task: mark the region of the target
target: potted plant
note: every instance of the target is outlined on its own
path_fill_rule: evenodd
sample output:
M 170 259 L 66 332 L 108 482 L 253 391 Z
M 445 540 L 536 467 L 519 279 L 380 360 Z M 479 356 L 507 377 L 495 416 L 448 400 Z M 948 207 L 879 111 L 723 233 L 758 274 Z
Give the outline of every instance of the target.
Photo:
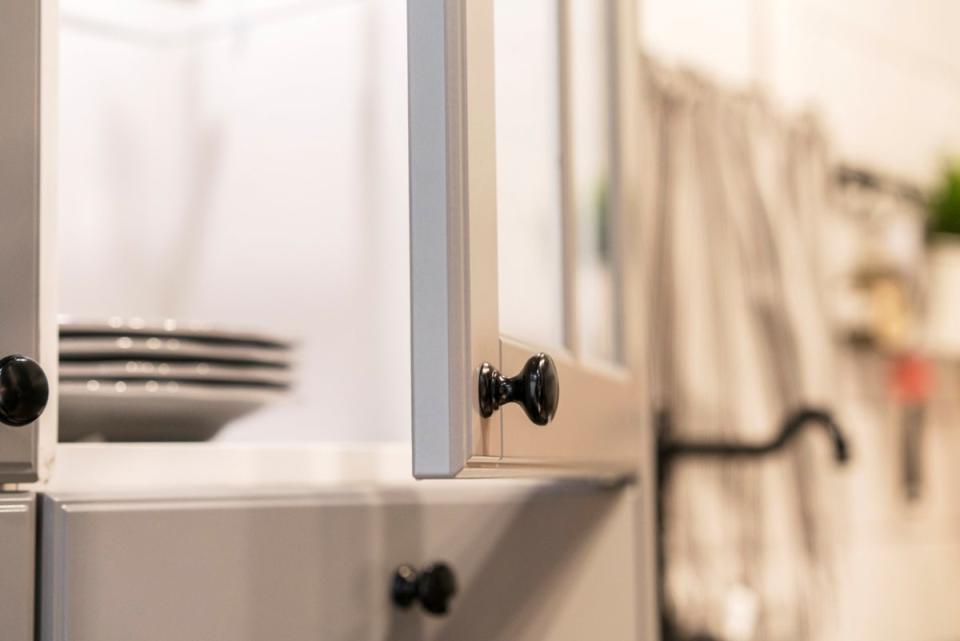
M 939 182 L 929 200 L 928 239 L 928 346 L 936 354 L 960 357 L 960 160 L 955 160 L 945 165 Z

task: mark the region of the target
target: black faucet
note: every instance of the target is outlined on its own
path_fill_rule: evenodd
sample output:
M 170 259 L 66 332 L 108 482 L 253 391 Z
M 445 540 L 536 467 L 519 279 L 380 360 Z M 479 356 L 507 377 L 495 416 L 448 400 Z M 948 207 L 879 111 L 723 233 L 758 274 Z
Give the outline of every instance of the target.
M 849 457 L 847 442 L 841 430 L 830 414 L 823 410 L 812 408 L 802 408 L 786 416 L 778 434 L 767 442 L 749 443 L 714 441 L 680 440 L 672 438 L 669 433 L 669 414 L 661 413 L 659 418 L 660 438 L 658 463 L 662 467 L 669 464 L 677 457 L 757 457 L 778 451 L 790 441 L 807 425 L 819 425 L 825 430 L 833 445 L 835 458 L 838 463 L 845 463 Z
M 849 448 L 844 434 L 829 412 L 814 408 L 801 408 L 787 415 L 781 425 L 779 433 L 767 442 L 753 443 L 675 439 L 670 435 L 672 423 L 670 412 L 663 410 L 657 413 L 656 421 L 658 434 L 657 507 L 658 530 L 657 543 L 657 564 L 661 635 L 664 641 L 719 641 L 716 637 L 706 633 L 693 634 L 680 628 L 666 606 L 665 582 L 666 562 L 664 539 L 667 523 L 665 499 L 670 467 L 678 458 L 687 457 L 738 458 L 755 458 L 779 451 L 797 436 L 805 425 L 819 425 L 831 440 L 835 459 L 840 465 L 849 461 Z

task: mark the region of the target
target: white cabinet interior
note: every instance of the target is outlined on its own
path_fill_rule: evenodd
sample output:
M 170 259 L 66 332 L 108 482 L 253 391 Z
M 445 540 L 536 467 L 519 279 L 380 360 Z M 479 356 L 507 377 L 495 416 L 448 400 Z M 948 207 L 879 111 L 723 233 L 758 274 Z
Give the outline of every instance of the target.
M 248 3 L 180 2 L 173 0 L 61 0 L 59 288 L 61 313 L 82 317 L 172 318 L 275 333 L 297 341 L 296 386 L 287 398 L 226 426 L 217 440 L 250 443 L 409 442 L 409 337 L 405 3 L 401 0 L 274 0 Z

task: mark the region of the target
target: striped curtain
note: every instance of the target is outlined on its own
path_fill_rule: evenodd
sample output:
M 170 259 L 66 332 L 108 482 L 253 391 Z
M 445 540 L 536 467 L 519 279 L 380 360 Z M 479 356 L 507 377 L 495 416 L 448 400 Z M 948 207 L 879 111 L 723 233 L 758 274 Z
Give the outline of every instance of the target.
M 813 119 L 780 117 L 760 96 L 731 94 L 688 72 L 664 69 L 646 60 L 644 86 L 649 127 L 645 141 L 646 229 L 651 375 L 655 408 L 670 411 L 673 436 L 703 439 L 769 440 L 788 412 L 802 405 L 832 407 L 836 361 L 819 273 L 822 228 L 832 190 L 826 141 Z M 683 460 L 674 463 L 667 488 L 665 542 L 667 606 L 680 626 L 689 633 L 706 633 L 726 641 L 817 639 L 831 600 L 828 496 L 833 463 L 826 440 L 813 433 L 795 442 L 785 452 L 757 461 Z

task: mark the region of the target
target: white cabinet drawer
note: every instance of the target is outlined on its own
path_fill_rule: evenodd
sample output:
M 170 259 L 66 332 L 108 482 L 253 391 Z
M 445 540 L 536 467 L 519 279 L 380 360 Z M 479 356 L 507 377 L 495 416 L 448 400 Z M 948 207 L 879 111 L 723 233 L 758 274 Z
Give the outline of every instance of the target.
M 0 495 L 0 547 L 0 567 L 4 568 L 0 576 L 0 637 L 5 641 L 32 641 L 34 637 L 34 587 L 36 528 L 35 495 L 28 493 L 11 493 Z
M 468 486 L 439 483 L 373 491 L 330 491 L 262 496 L 201 496 L 190 498 L 111 498 L 102 496 L 48 495 L 43 500 L 41 639 L 64 641 L 161 641 L 199 639 L 206 641 L 278 641 L 300 639 L 414 640 L 637 639 L 638 571 L 633 530 L 636 505 L 632 490 L 476 482 Z M 446 616 L 427 615 L 418 604 L 401 611 L 389 598 L 393 569 L 405 562 L 419 568 L 433 561 L 446 561 L 455 572 L 459 588 Z

